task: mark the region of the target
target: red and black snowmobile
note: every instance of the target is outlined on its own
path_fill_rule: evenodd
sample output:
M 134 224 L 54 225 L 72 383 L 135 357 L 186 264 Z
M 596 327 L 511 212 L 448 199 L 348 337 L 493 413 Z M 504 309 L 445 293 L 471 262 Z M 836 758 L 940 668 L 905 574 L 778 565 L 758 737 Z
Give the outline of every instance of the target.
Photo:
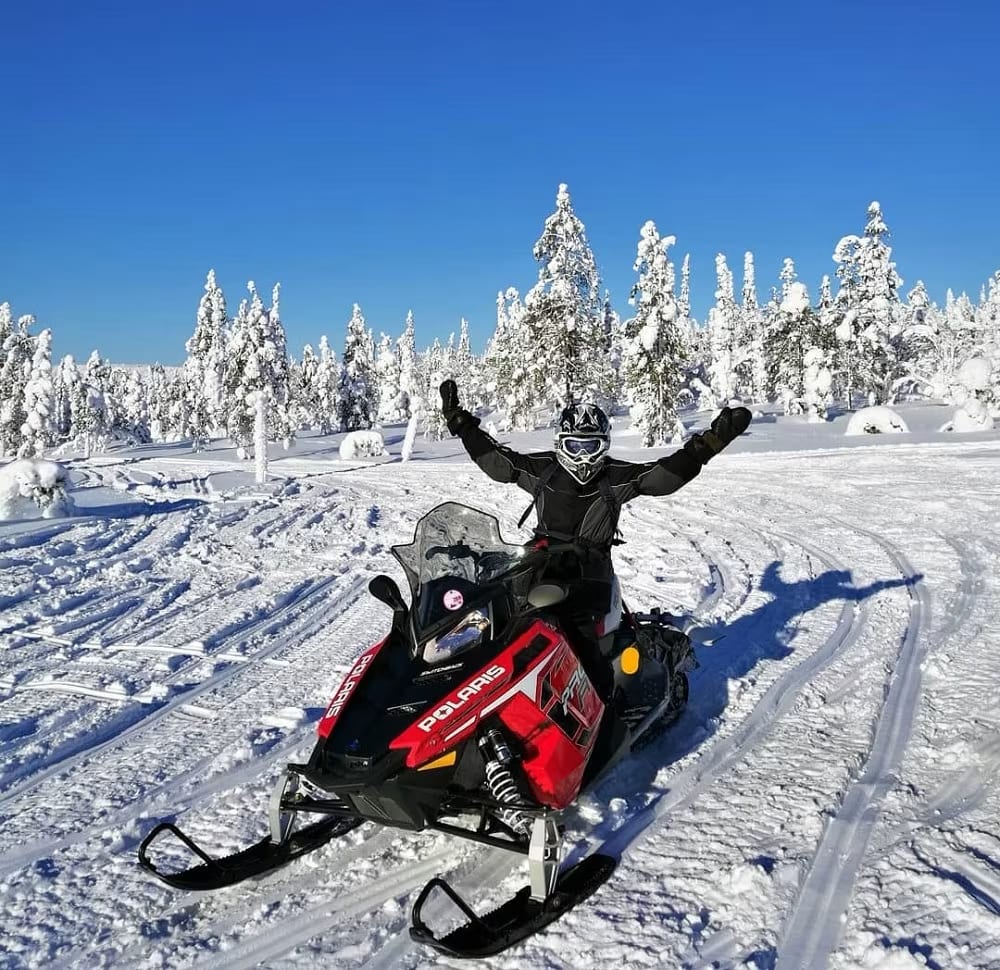
M 617 859 L 596 853 L 560 873 L 562 833 L 558 818 L 612 763 L 656 735 L 679 715 L 687 699 L 687 671 L 696 664 L 689 638 L 667 622 L 667 614 L 624 614 L 613 584 L 595 581 L 553 582 L 544 577 L 552 556 L 571 554 L 576 547 L 566 543 L 539 549 L 504 543 L 496 518 L 459 504 L 448 502 L 430 511 L 417 525 L 413 542 L 392 548 L 413 593 L 409 608 L 393 579 L 380 575 L 370 582 L 370 592 L 394 611 L 391 632 L 357 659 L 318 723 L 318 740 L 307 764 L 289 764 L 270 798 L 270 836 L 235 855 L 214 860 L 171 822 L 160 824 L 147 835 L 139 849 L 139 863 L 163 881 L 184 890 L 214 890 L 272 870 L 367 821 L 412 830 L 432 829 L 526 855 L 530 884 L 493 913 L 477 916 L 443 878 L 431 879 L 413 904 L 412 938 L 454 956 L 484 956 L 498 952 L 539 930 L 597 889 L 612 873 Z M 583 602 L 600 625 L 613 618 L 600 642 L 615 671 L 615 712 L 605 708 L 564 630 L 566 610 L 578 616 Z M 425 901 L 436 890 L 449 896 L 469 921 L 438 938 L 421 918 Z M 162 872 L 149 857 L 150 844 L 169 832 L 202 861 L 181 872 Z M 320 817 L 308 825 L 296 825 L 301 815 Z

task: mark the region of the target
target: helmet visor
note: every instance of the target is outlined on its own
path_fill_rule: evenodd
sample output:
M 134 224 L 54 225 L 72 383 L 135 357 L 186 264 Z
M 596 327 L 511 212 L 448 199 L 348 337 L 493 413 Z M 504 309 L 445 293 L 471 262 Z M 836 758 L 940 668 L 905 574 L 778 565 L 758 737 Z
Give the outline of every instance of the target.
M 565 452 L 571 456 L 596 456 L 607 448 L 604 438 L 594 436 L 588 437 L 573 437 L 567 436 L 562 438 L 560 443 Z

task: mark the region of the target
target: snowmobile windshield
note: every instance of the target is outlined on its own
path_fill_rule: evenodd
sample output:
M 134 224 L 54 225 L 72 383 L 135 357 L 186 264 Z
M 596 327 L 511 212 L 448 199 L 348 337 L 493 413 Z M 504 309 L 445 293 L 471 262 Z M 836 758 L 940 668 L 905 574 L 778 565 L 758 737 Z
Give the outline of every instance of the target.
M 413 541 L 409 544 L 394 546 L 391 551 L 404 569 L 415 603 L 422 589 L 436 580 L 455 579 L 463 581 L 455 584 L 455 591 L 443 605 L 449 610 L 458 611 L 465 605 L 466 590 L 492 582 L 514 567 L 525 555 L 525 547 L 506 543 L 501 536 L 498 522 L 495 517 L 458 503 L 443 503 L 427 513 L 417 524 Z

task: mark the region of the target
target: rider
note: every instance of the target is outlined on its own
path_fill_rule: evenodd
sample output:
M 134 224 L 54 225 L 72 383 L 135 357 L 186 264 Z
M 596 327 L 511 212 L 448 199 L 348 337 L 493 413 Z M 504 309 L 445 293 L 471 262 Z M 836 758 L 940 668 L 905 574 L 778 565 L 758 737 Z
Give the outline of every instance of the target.
M 577 544 L 582 554 L 556 564 L 554 572 L 564 578 L 580 577 L 610 581 L 613 577 L 611 546 L 617 544 L 618 520 L 622 505 L 640 495 L 664 495 L 672 493 L 696 477 L 707 462 L 749 427 L 752 415 L 745 407 L 723 408 L 706 431 L 692 435 L 678 452 L 650 462 L 634 463 L 609 457 L 610 425 L 606 414 L 594 404 L 577 404 L 562 411 L 555 440 L 555 450 L 524 454 L 500 444 L 480 428 L 480 420 L 460 406 L 457 385 L 452 379 L 440 384 L 442 411 L 451 434 L 459 436 L 470 457 L 493 481 L 514 483 L 532 495 L 532 503 L 521 520 L 522 525 L 533 505 L 537 515 L 536 544 L 543 547 L 549 540 Z M 613 688 L 612 670 L 600 652 L 591 608 L 574 612 L 573 621 L 578 628 L 581 658 L 597 691 L 608 701 Z

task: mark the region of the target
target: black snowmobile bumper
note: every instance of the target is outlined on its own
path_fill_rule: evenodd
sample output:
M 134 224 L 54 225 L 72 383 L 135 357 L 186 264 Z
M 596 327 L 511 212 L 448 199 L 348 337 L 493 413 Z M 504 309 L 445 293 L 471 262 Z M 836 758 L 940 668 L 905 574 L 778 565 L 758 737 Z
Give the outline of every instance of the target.
M 552 893 L 544 901 L 533 898 L 527 885 L 512 898 L 490 913 L 479 917 L 443 878 L 433 878 L 422 890 L 413 906 L 410 933 L 413 940 L 454 958 L 478 958 L 491 956 L 501 952 L 538 932 L 594 893 L 611 875 L 617 863 L 616 858 L 595 853 L 561 874 Z M 422 908 L 435 888 L 441 890 L 468 917 L 468 922 L 438 938 L 422 919 Z

